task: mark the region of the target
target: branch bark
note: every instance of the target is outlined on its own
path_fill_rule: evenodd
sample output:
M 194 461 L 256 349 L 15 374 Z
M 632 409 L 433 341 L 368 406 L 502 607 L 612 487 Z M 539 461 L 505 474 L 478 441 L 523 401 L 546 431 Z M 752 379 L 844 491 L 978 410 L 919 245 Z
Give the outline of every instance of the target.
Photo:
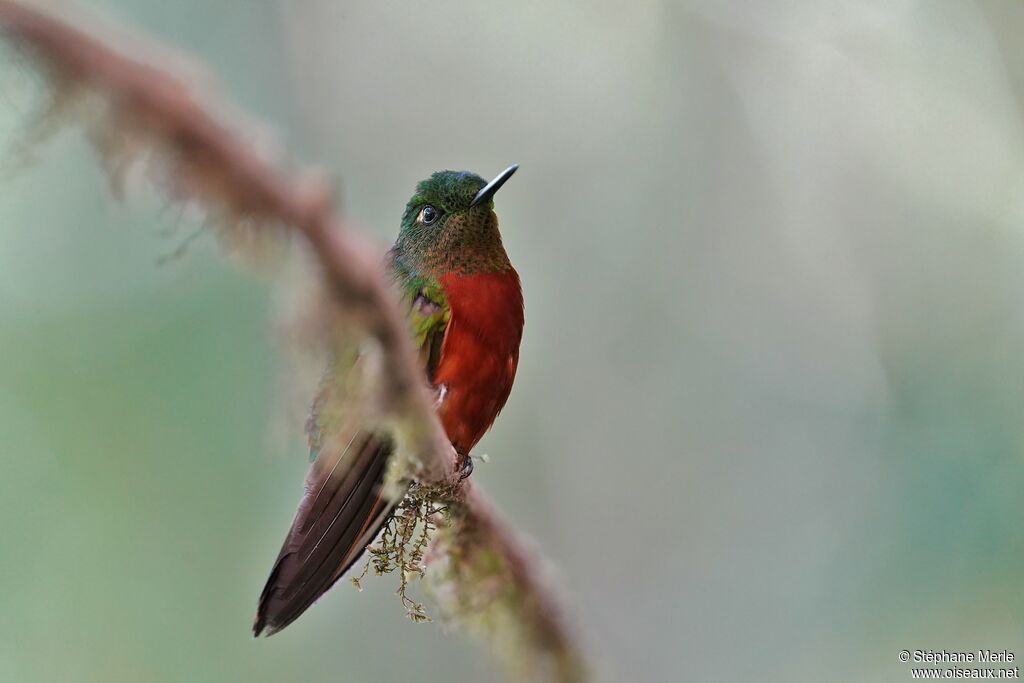
M 376 340 L 382 358 L 379 394 L 383 414 L 404 435 L 405 449 L 415 457 L 417 480 L 427 485 L 443 484 L 455 492 L 455 508 L 429 554 L 446 570 L 435 573 L 434 585 L 447 594 L 453 617 L 477 628 L 521 675 L 549 680 L 576 681 L 585 679 L 581 655 L 538 556 L 497 513 L 478 486 L 457 480 L 455 455 L 439 422 L 396 299 L 380 267 L 379 254 L 354 232 L 344 229 L 335 216 L 329 191 L 309 174 L 287 173 L 279 164 L 260 155 L 199 102 L 186 81 L 75 26 L 66 19 L 23 2 L 0 0 L 0 29 L 12 43 L 26 50 L 45 72 L 56 90 L 96 94 L 105 105 L 103 124 L 159 150 L 170 162 L 177 189 L 235 221 L 283 226 L 303 237 L 320 263 L 327 291 L 354 332 Z

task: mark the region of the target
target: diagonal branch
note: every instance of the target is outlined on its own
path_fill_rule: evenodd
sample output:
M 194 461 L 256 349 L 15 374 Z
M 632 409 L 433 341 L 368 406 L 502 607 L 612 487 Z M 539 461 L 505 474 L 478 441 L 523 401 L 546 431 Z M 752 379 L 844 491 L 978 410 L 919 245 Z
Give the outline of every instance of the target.
M 542 571 L 542 560 L 496 512 L 476 485 L 455 480 L 455 455 L 438 421 L 399 307 L 382 271 L 378 254 L 353 232 L 344 230 L 334 215 L 330 193 L 319 182 L 284 172 L 279 164 L 260 155 L 202 105 L 186 83 L 169 72 L 123 52 L 56 15 L 41 11 L 28 3 L 0 0 L 0 32 L 34 59 L 57 91 L 86 92 L 101 102 L 104 133 L 93 138 L 109 144 L 122 134 L 156 151 L 168 161 L 177 200 L 197 200 L 211 212 L 230 222 L 264 226 L 279 225 L 304 237 L 321 266 L 325 287 L 347 326 L 346 333 L 375 340 L 381 356 L 378 393 L 382 415 L 401 434 L 417 480 L 426 485 L 442 485 L 454 492 L 451 515 L 431 547 L 433 586 L 448 599 L 449 611 L 456 620 L 477 628 L 520 673 L 549 680 L 575 681 L 584 679 L 580 653 L 559 609 L 559 602 Z

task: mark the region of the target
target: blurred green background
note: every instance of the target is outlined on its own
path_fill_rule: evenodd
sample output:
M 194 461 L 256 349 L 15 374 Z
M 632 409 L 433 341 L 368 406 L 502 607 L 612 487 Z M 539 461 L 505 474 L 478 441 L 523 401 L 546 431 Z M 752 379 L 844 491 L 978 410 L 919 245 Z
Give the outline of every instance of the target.
M 323 165 L 337 179 L 347 214 L 389 242 L 414 183 L 437 168 L 472 169 L 488 177 L 515 161 L 523 168 L 496 198 L 507 247 L 524 281 L 527 321 L 517 388 L 479 451 L 492 457 L 474 473 L 516 525 L 533 536 L 556 567 L 574 615 L 605 681 L 873 681 L 909 679 L 899 650 L 1007 648 L 1024 657 L 1024 115 L 1024 5 L 1017 0 L 943 3 L 901 0 L 853 3 L 676 1 L 483 3 L 464 1 L 95 0 L 94 10 L 190 52 L 214 72 L 227 95 L 270 127 L 292 156 Z M 406 621 L 389 578 L 370 581 L 364 594 L 342 584 L 280 636 L 255 642 L 248 633 L 257 597 L 293 513 L 307 465 L 302 434 L 274 429 L 283 411 L 277 384 L 286 358 L 270 337 L 273 284 L 226 265 L 207 235 L 180 260 L 157 265 L 196 226 L 144 191 L 117 205 L 81 134 L 72 128 L 37 150 L 38 162 L 0 185 L 0 681 L 496 681 L 490 658 L 459 635 Z M 0 144 L 13 147 L 34 112 L 12 83 L 0 83 Z

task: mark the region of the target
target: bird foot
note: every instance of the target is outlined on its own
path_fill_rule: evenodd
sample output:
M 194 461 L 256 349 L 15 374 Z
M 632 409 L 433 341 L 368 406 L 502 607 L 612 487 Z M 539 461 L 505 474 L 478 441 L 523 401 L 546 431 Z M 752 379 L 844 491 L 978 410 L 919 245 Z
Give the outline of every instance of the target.
M 459 481 L 462 481 L 471 475 L 474 469 L 473 459 L 470 455 L 459 454 L 459 461 L 457 467 L 459 475 Z

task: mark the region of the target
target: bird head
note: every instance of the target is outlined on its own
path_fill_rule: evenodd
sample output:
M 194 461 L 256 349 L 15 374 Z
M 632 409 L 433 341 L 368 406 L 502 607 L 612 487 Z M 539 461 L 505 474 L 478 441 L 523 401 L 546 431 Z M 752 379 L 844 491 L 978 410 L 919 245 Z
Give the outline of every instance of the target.
M 453 272 L 467 273 L 501 269 L 509 264 L 502 245 L 497 218 L 493 210 L 493 195 L 517 171 L 518 165 L 512 165 L 488 183 L 477 174 L 464 171 L 438 171 L 419 183 L 403 214 L 400 233 L 392 252 L 408 267 L 423 274 Z

